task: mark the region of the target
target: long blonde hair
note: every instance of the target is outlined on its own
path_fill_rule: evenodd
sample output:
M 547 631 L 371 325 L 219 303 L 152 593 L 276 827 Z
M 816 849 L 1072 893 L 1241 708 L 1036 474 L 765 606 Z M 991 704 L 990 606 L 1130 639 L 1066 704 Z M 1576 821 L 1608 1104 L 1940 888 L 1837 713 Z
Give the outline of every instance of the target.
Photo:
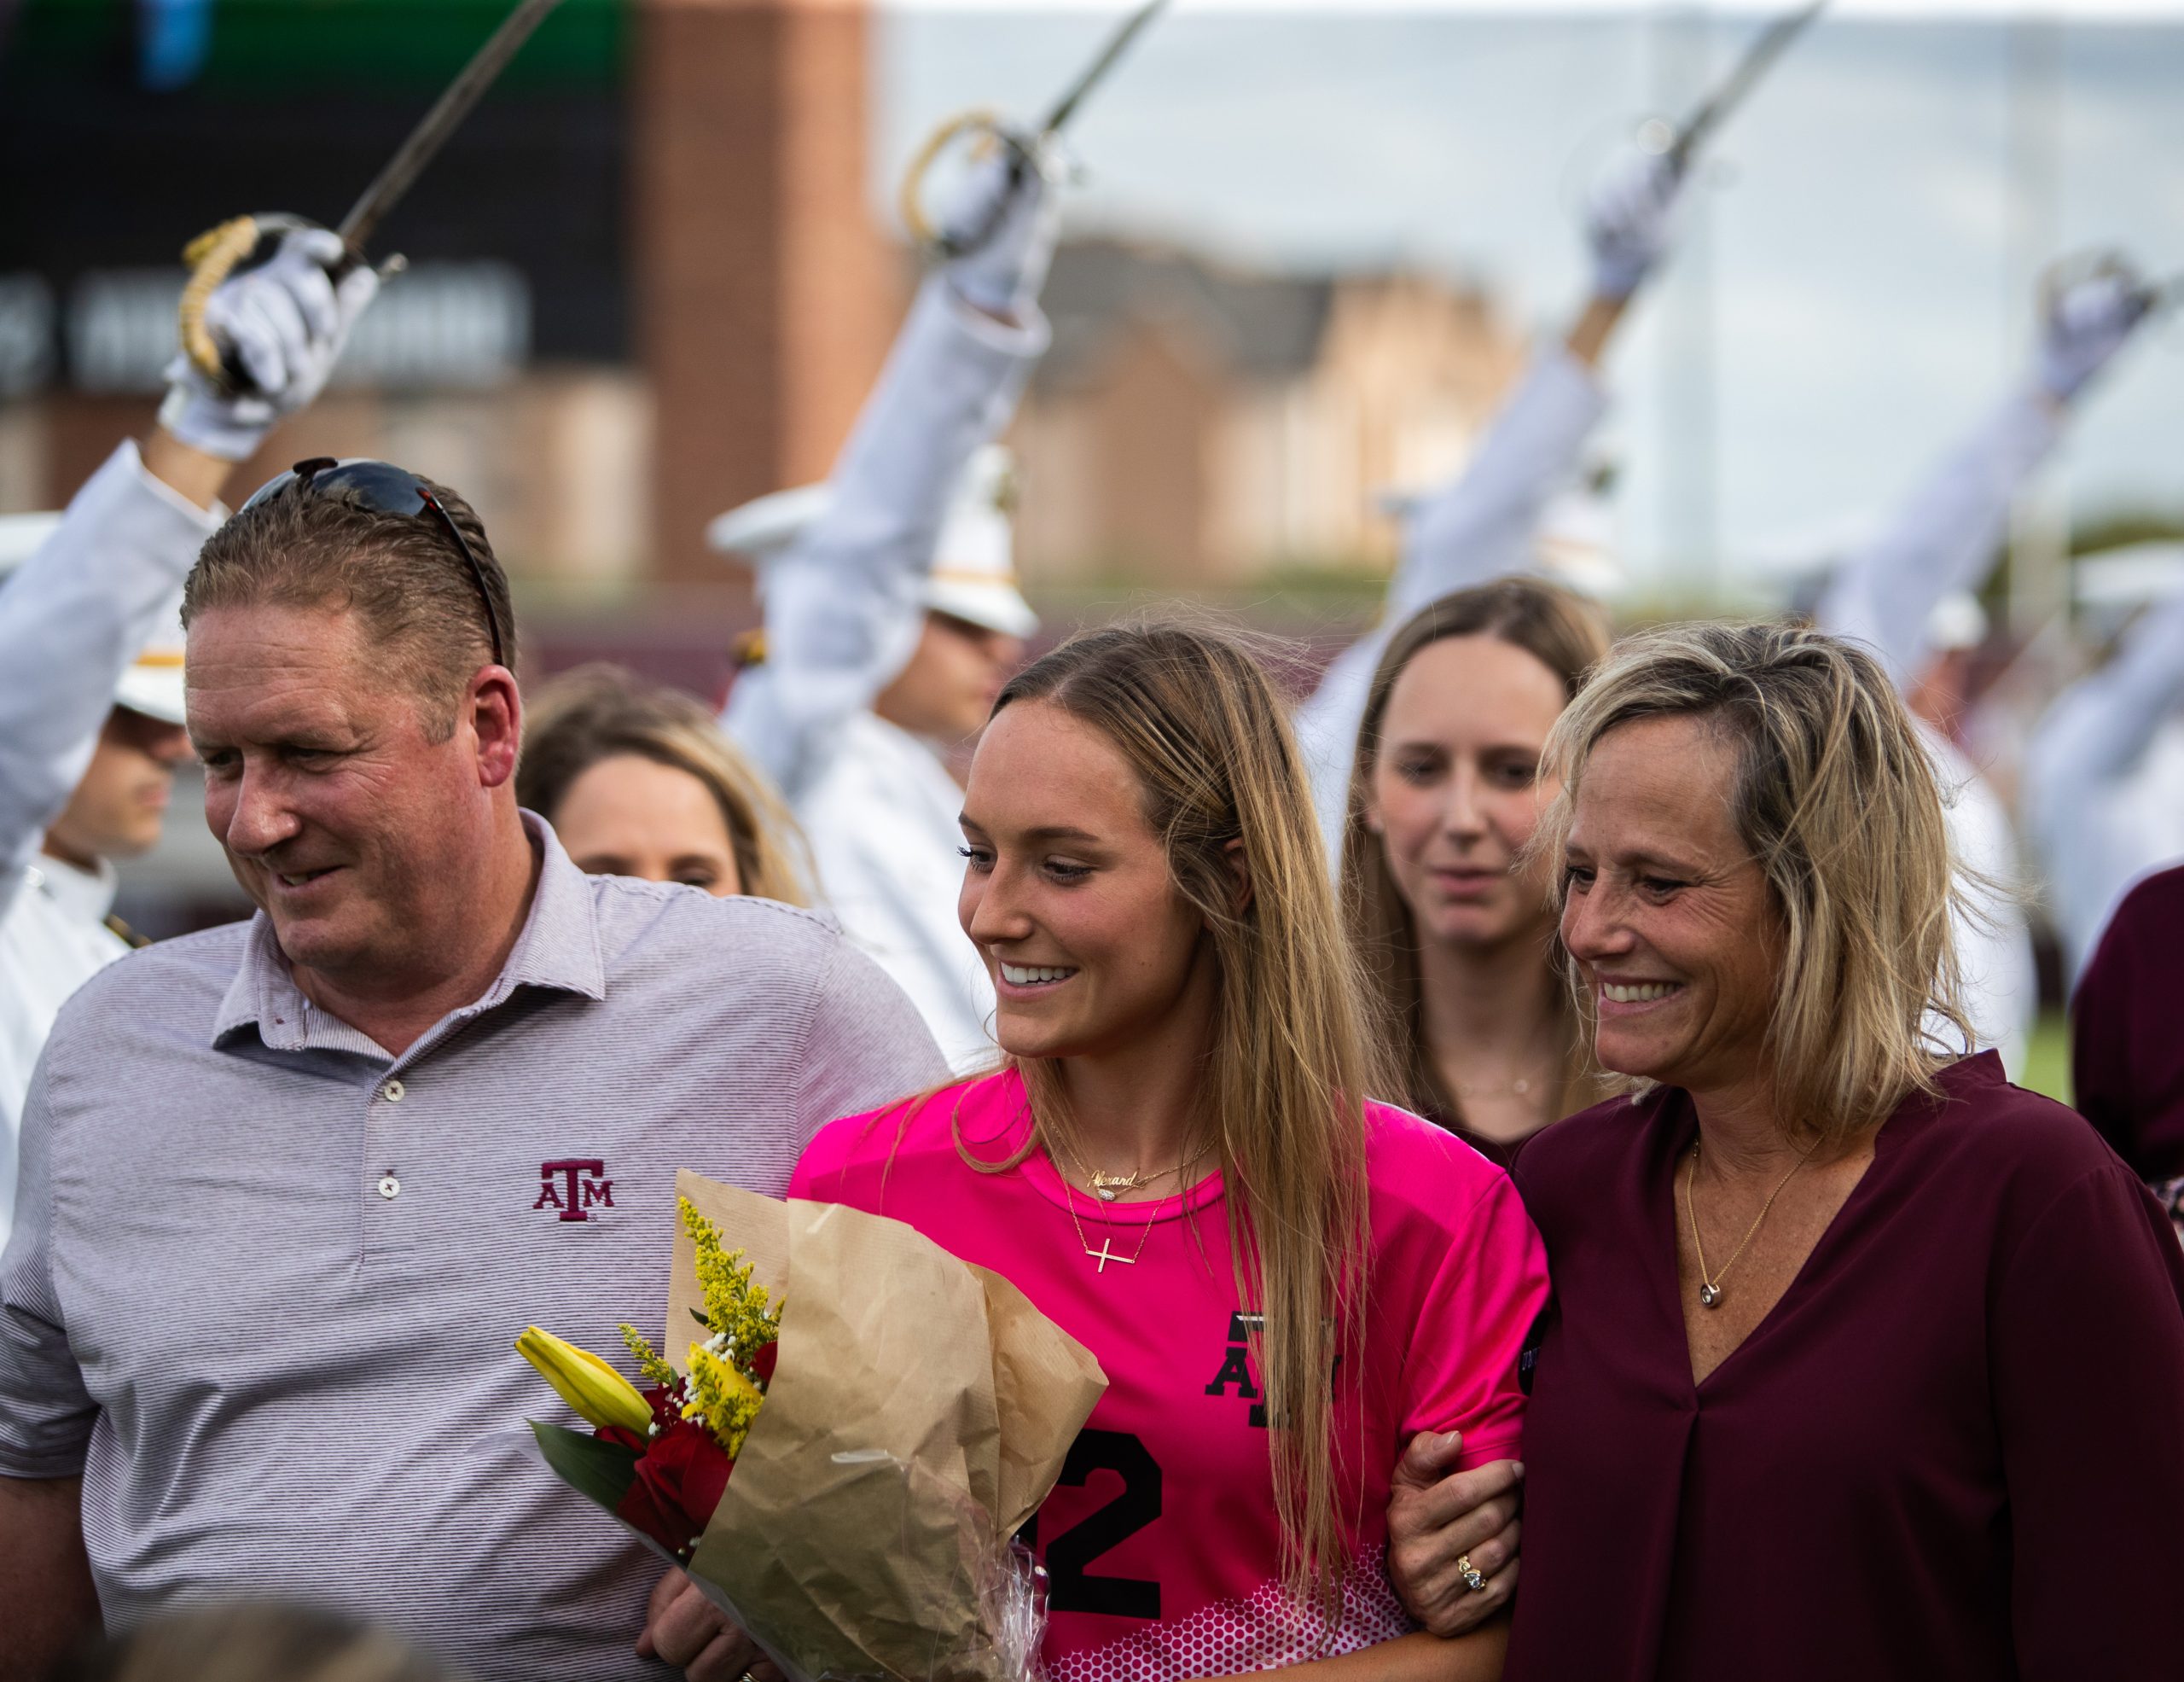
M 1163 843 L 1174 888 L 1206 920 L 1217 979 L 1217 1025 L 1203 1064 L 1205 1149 L 1223 1172 L 1239 1299 L 1264 1317 L 1255 1349 L 1264 1388 L 1287 1583 L 1301 1603 L 1316 1595 L 1331 1628 L 1347 1562 L 1332 1418 L 1337 1358 L 1359 1347 L 1369 1247 L 1362 1101 L 1381 1074 L 1357 1007 L 1357 975 L 1334 905 L 1303 763 L 1278 697 L 1253 652 L 1229 634 L 1164 624 L 1106 628 L 1077 636 L 1022 672 L 1002 690 L 994 710 L 1037 701 L 1101 731 L 1129 760 L 1142 785 L 1145 817 Z M 1031 1097 L 1032 1136 L 1006 1167 L 1052 1138 L 1067 1147 L 1072 1122 L 1059 1069 L 1045 1060 L 1013 1059 Z M 1251 893 L 1240 908 L 1232 844 L 1239 842 Z
M 1609 648 L 1608 629 L 1597 607 L 1572 591 L 1541 579 L 1513 577 L 1446 595 L 1422 608 L 1395 631 L 1373 677 L 1356 745 L 1341 854 L 1340 898 L 1345 923 L 1362 963 L 1369 1000 L 1392 1039 L 1408 1100 L 1449 1125 L 1463 1125 L 1462 1106 L 1443 1080 L 1426 1039 L 1416 919 L 1388 864 L 1385 841 L 1368 820 L 1385 717 L 1395 684 L 1422 650 L 1445 638 L 1488 636 L 1526 651 L 1556 676 L 1569 700 Z M 1594 1069 L 1587 1027 L 1572 1004 L 1564 1011 L 1566 1047 L 1554 1109 L 1558 1117 Z M 1552 939 L 1542 944 L 1542 963 L 1554 962 Z
M 646 683 L 618 666 L 597 662 L 572 669 L 541 684 L 527 700 L 525 736 L 517 775 L 519 801 L 552 822 L 555 810 L 582 773 L 607 759 L 631 754 L 685 772 L 707 789 L 729 832 L 742 893 L 799 905 L 808 904 L 815 871 L 804 835 L 780 795 L 732 744 L 700 701 L 680 691 Z
M 1767 1044 L 1781 1122 L 1792 1132 L 1839 1144 L 1879 1126 L 1912 1091 L 1933 1092 L 1935 1070 L 1960 1051 L 1935 1039 L 1934 1025 L 1972 1044 L 1951 923 L 1963 900 L 1939 791 L 1926 750 L 1895 688 L 1876 662 L 1856 645 L 1792 625 L 1676 624 L 1625 640 L 1564 713 L 1550 737 L 1548 755 L 1563 785 L 1534 841 L 1559 861 L 1589 758 L 1609 731 L 1640 719 L 1687 716 L 1715 722 L 1738 753 L 1735 785 L 1726 792 L 1734 829 L 1764 874 L 1782 933 L 1781 965 Z

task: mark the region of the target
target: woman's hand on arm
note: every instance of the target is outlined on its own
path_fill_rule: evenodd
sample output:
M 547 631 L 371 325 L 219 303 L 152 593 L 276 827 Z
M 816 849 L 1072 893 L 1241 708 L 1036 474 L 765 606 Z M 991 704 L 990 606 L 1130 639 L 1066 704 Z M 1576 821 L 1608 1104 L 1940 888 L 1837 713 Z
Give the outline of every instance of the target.
M 1449 1638 L 1475 1628 L 1507 1608 L 1517 1584 L 1523 1468 L 1518 1461 L 1501 1460 L 1465 1471 L 1451 1470 L 1461 1452 L 1461 1433 L 1421 1433 L 1412 1439 L 1393 1475 L 1389 1515 L 1388 1569 L 1391 1582 L 1405 1609 L 1430 1633 Z M 1461 1569 L 1464 1560 L 1486 1581 L 1484 1589 L 1472 1589 Z

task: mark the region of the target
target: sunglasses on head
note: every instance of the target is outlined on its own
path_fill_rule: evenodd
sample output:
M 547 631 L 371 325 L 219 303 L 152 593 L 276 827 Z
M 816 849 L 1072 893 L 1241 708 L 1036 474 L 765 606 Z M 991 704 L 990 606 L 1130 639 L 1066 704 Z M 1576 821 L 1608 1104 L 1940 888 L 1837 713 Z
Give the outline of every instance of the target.
M 413 473 L 386 462 L 366 458 L 314 457 L 298 463 L 260 487 L 243 505 L 243 512 L 296 487 L 298 495 L 346 491 L 363 507 L 381 514 L 433 517 L 452 540 L 469 569 L 484 605 L 495 664 L 506 666 L 503 639 L 484 569 L 457 525 L 427 485 Z

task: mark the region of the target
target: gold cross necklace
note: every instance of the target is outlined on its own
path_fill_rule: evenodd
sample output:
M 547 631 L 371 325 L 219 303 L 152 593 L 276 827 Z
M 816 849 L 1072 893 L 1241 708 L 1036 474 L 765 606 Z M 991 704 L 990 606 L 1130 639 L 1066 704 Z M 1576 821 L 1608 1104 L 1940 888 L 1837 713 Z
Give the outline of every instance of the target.
M 1066 1208 L 1086 1257 L 1097 1264 L 1096 1272 L 1103 1276 L 1109 1262 L 1134 1266 L 1142 1256 L 1158 1216 L 1157 1213 L 1147 1221 L 1135 1252 L 1127 1257 L 1112 1251 L 1112 1232 L 1103 1235 L 1102 1245 L 1095 1250 L 1089 1243 L 1074 1206 L 1075 1189 L 1066 1176 L 1060 1176 L 1064 1186 Z M 1148 1173 L 1140 1170 L 1125 1178 L 1085 1173 L 1083 1167 L 1065 1147 L 1063 1153 L 1069 1155 L 1080 1177 L 1087 1178 L 1096 1195 L 1107 1202 L 1112 1202 L 1118 1192 L 1176 1171 L 1171 1168 Z M 1104 1210 L 1100 1213 L 1103 1225 L 1108 1222 Z

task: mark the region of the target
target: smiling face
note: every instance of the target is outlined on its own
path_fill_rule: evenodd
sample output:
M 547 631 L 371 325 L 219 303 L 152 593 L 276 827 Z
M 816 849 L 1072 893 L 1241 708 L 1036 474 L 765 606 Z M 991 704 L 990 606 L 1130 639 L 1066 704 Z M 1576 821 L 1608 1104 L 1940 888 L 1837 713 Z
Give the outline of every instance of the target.
M 406 975 L 438 974 L 460 957 L 494 837 L 493 809 L 513 771 L 518 703 L 504 672 L 491 666 L 473 680 L 446 741 L 432 741 L 427 707 L 404 686 L 390 683 L 352 614 L 329 609 L 234 605 L 198 614 L 189 626 L 188 705 L 190 735 L 206 768 L 206 820 L 243 888 L 269 916 L 282 949 L 307 990 L 312 972 L 352 988 L 400 983 Z
M 1044 701 L 1021 701 L 1004 708 L 987 728 L 972 764 L 962 813 L 967 864 L 958 909 L 962 925 L 985 962 L 997 995 L 996 1039 L 1005 1051 L 1024 1057 L 1095 1056 L 1129 1046 L 1210 1033 L 1215 982 L 1214 961 L 1203 917 L 1174 886 L 1163 843 L 1147 822 L 1139 778 L 1109 738 Z
M 1422 937 L 1461 946 L 1492 946 L 1542 933 L 1552 920 L 1548 862 L 1519 872 L 1516 864 L 1555 787 L 1540 781 L 1538 769 L 1547 736 L 1565 704 L 1563 682 L 1534 654 L 1494 636 L 1468 635 L 1429 643 L 1404 666 L 1390 693 L 1369 788 L 1366 821 L 1383 841 L 1391 874 Z
M 1641 719 L 1613 728 L 1594 744 L 1576 793 L 1565 849 L 1562 940 L 1583 967 L 1598 1012 L 1596 1056 L 1604 1068 L 1704 1093 L 1756 1090 L 1763 1080 L 1764 1038 L 1780 984 L 1780 919 L 1764 876 L 1734 830 L 1730 806 L 1739 767 L 1736 747 L 1705 719 L 1680 716 Z
M 742 893 L 732 835 L 719 804 L 706 784 L 689 772 L 636 754 L 620 754 L 599 760 L 577 777 L 549 818 L 563 845 L 579 868 L 590 874 L 628 876 L 654 882 L 687 883 L 723 898 Z

